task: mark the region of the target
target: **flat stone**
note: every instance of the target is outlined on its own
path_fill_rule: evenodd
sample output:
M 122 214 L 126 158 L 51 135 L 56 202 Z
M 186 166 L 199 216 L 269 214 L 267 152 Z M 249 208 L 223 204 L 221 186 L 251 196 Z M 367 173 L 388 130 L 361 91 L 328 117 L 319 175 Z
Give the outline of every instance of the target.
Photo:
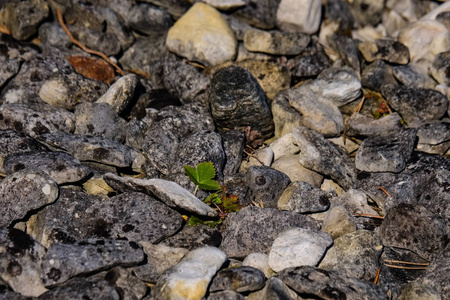
M 358 170 L 369 172 L 393 172 L 397 173 L 402 171 L 406 166 L 407 161 L 410 159 L 416 140 L 416 130 L 412 129 L 408 129 L 388 136 L 376 136 L 365 139 L 356 153 L 355 165 Z
M 130 177 L 122 177 L 109 173 L 104 175 L 104 179 L 110 186 L 123 192 L 128 191 L 142 192 L 152 196 L 156 197 L 171 207 L 186 210 L 199 215 L 210 216 L 216 216 L 217 212 L 197 198 L 191 193 L 176 183 L 171 181 L 156 178 L 150 179 L 141 179 Z
M 328 209 L 330 205 L 329 196 L 325 192 L 320 189 L 313 186 L 305 182 L 300 181 L 296 181 L 291 183 L 284 191 L 281 196 L 278 200 L 277 204 L 277 208 L 281 210 L 287 210 L 294 211 L 300 213 L 311 213 L 324 211 Z
M 301 32 L 312 34 L 316 32 L 319 28 L 321 19 L 321 9 L 322 3 L 317 0 L 304 0 L 300 1 L 290 0 L 281 0 L 277 10 L 276 19 L 277 26 L 284 31 Z
M 401 130 L 401 119 L 400 115 L 396 112 L 377 119 L 375 119 L 367 116 L 360 113 L 356 113 L 352 114 L 348 120 L 347 125 L 346 135 L 360 137 L 360 136 L 367 137 L 374 137 L 382 135 L 390 135 L 395 133 Z
M 48 175 L 42 171 L 32 170 L 22 170 L 11 174 L 3 179 L 0 183 L 0 210 L 3 216 L 0 222 L 0 227 L 7 227 L 14 221 L 24 218 L 29 211 L 39 209 L 44 206 L 53 202 L 58 198 L 59 189 L 55 181 Z
M 227 259 L 225 253 L 218 249 L 213 247 L 203 247 L 191 251 L 176 265 L 167 271 L 159 278 L 155 288 L 155 298 L 160 299 L 179 299 L 187 297 L 200 300 L 206 293 L 211 280 L 218 270 Z
M 342 153 L 334 144 L 324 139 L 324 137 L 318 133 L 305 127 L 297 127 L 293 132 L 294 137 L 301 150 L 299 157 L 299 161 L 303 166 L 312 170 L 331 177 L 334 180 L 344 189 L 349 189 L 356 176 L 354 165 L 346 154 Z
M 367 41 L 359 44 L 358 48 L 366 61 L 369 62 L 379 59 L 392 63 L 406 65 L 409 61 L 409 51 L 407 47 L 401 43 L 394 40 L 382 39 L 378 39 L 373 42 Z
M 87 177 L 91 173 L 88 167 L 81 165 L 79 160 L 69 154 L 61 152 L 51 152 L 35 151 L 21 154 L 16 154 L 8 156 L 4 161 L 3 167 L 8 175 L 23 169 L 34 169 L 42 171 L 46 173 L 58 184 L 60 184 L 79 181 Z
M 47 291 L 40 279 L 40 275 L 42 272 L 42 263 L 47 250 L 44 247 L 25 233 L 17 229 L 11 228 L 10 229 L 0 228 L 0 278 L 15 292 L 27 297 L 37 297 Z
M 132 74 L 128 74 L 120 78 L 112 85 L 110 87 L 107 92 L 100 97 L 95 103 L 107 103 L 113 108 L 115 112 L 119 114 L 123 112 L 130 104 L 133 99 L 134 94 L 139 81 L 136 75 Z
M 254 29 L 250 29 L 246 31 L 244 38 L 244 45 L 247 50 L 253 52 L 260 52 L 275 55 L 299 55 L 306 47 L 310 41 L 309 35 L 299 32 L 295 32 L 265 31 Z
M 312 266 L 316 266 L 322 258 L 328 248 L 333 244 L 333 240 L 329 234 L 325 232 L 311 230 L 300 228 L 292 228 L 279 234 L 273 243 L 269 255 L 269 265 L 274 272 L 279 272 L 287 268 L 305 265 Z
M 166 44 L 169 49 L 179 55 L 187 58 L 190 60 L 198 61 L 208 66 L 215 65 L 231 60 L 235 57 L 237 48 L 237 42 L 233 33 L 226 22 L 217 10 L 207 4 L 201 3 L 197 3 L 190 9 L 179 19 L 169 31 L 167 37 Z
M 305 182 L 315 187 L 320 187 L 323 180 L 323 176 L 316 172 L 306 168 L 299 162 L 299 155 L 286 155 L 281 157 L 274 161 L 271 167 L 277 170 L 286 174 L 289 178 L 291 182 L 298 182 L 300 181 Z
M 321 230 L 329 233 L 334 240 L 348 233 L 350 233 L 356 230 L 356 225 L 354 217 L 352 216 L 344 206 L 340 205 L 335 205 L 330 208 L 327 212 L 323 221 L 322 228 Z
M 243 267 L 225 269 L 218 272 L 212 281 L 208 291 L 213 292 L 228 290 L 232 290 L 238 292 L 248 292 L 255 291 L 261 289 L 264 285 L 266 279 L 263 272 L 255 268 L 247 266 L 241 266 Z
M 378 263 L 377 261 L 381 254 L 383 247 L 377 234 L 366 230 L 358 230 L 346 234 L 334 240 L 333 247 L 330 248 L 318 267 L 328 270 L 341 271 L 345 276 L 367 281 L 371 281 L 378 268 Z
M 93 239 L 75 244 L 53 244 L 48 250 L 42 265 L 43 271 L 41 279 L 45 286 L 54 286 L 65 282 L 69 279 L 78 275 L 110 269 L 116 266 L 122 266 L 127 267 L 135 265 L 144 260 L 144 253 L 138 243 L 119 240 L 111 240 Z
M 244 127 L 250 126 L 252 130 L 257 130 L 265 138 L 271 137 L 273 130 L 273 122 L 270 113 L 270 108 L 266 101 L 264 92 L 254 77 L 246 70 L 240 67 L 234 66 L 230 66 L 219 70 L 214 74 L 211 81 L 210 92 L 211 111 L 218 130 L 229 129 L 238 129 Z
M 173 24 L 170 14 L 165 10 L 159 9 L 153 6 L 143 3 L 136 5 L 132 7 L 128 13 L 128 17 L 126 22 L 129 27 L 133 30 L 137 32 L 141 32 L 145 34 L 151 34 L 154 32 L 163 32 L 168 30 Z
M 442 84 L 450 85 L 450 76 L 448 73 L 448 67 L 450 64 L 450 51 L 440 53 L 436 55 L 430 70 L 432 75 L 436 81 Z
M 0 106 L 0 129 L 12 129 L 29 135 L 32 137 L 45 133 L 52 132 L 73 132 L 75 128 L 75 119 L 74 114 L 67 111 L 61 108 L 54 107 L 47 104 L 31 104 L 14 103 L 10 104 L 4 104 Z
M 257 252 L 268 253 L 273 242 L 280 233 L 290 228 L 297 227 L 312 230 L 319 230 L 319 225 L 317 221 L 309 217 L 293 212 L 279 210 L 271 208 L 261 208 L 250 206 L 242 209 L 238 212 L 229 214 L 221 228 L 223 239 L 222 243 L 220 247 L 229 257 L 236 258 L 245 258 L 249 253 Z
M 439 92 L 433 90 L 402 86 L 395 87 L 390 85 L 383 88 L 382 93 L 388 102 L 391 108 L 397 111 L 402 117 L 404 121 L 408 124 L 414 121 L 419 120 L 417 121 L 437 120 L 443 117 L 448 106 L 448 101 L 446 97 Z
M 359 299 L 364 300 L 386 299 L 386 295 L 382 288 L 370 283 L 353 278 L 345 276 L 339 273 L 325 270 L 308 266 L 302 266 L 298 267 L 288 268 L 280 272 L 276 277 L 280 279 L 292 289 L 299 294 L 308 294 L 306 295 L 328 299 L 332 299 L 338 297 L 353 300 Z

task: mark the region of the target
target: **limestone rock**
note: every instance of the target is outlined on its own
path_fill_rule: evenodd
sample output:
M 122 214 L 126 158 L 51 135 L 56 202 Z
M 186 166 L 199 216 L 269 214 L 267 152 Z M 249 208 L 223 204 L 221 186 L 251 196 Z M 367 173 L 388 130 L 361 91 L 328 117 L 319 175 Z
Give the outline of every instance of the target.
M 276 16 L 277 26 L 283 30 L 297 32 L 304 32 L 309 34 L 313 34 L 319 29 L 321 18 L 321 1 L 315 0 L 305 0 L 301 1 L 289 0 L 282 0 L 279 5 Z

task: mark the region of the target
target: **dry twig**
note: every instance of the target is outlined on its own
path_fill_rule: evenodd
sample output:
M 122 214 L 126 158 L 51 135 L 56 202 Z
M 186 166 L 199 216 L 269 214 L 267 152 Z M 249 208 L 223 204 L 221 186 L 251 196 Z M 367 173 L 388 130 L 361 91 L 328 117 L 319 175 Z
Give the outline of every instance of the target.
M 421 263 L 409 262 L 393 260 L 384 260 L 384 262 L 391 263 L 403 264 L 407 264 L 421 266 L 427 266 L 430 264 L 428 263 Z
M 353 216 L 369 217 L 370 218 L 384 219 L 384 217 L 376 215 L 366 214 L 358 213 L 354 213 Z
M 426 267 L 412 267 L 402 266 L 386 264 L 384 265 L 391 268 L 403 269 L 416 270 L 425 270 L 428 268 Z

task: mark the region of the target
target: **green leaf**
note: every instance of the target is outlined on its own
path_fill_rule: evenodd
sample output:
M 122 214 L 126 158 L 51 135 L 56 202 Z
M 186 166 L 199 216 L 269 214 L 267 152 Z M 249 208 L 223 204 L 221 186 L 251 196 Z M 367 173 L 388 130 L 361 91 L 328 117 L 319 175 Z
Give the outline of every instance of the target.
M 202 189 L 207 190 L 217 190 L 221 188 L 219 184 L 216 180 L 212 180 L 216 174 L 214 164 L 211 162 L 202 162 L 195 168 L 188 166 L 184 166 L 185 171 L 191 180 Z
M 201 188 L 205 190 L 219 190 L 221 188 L 219 184 L 216 180 L 204 180 L 206 181 L 202 181 L 197 185 Z
M 184 168 L 185 172 L 193 182 L 194 182 L 197 186 L 199 181 L 198 177 L 198 174 L 196 168 L 189 166 L 185 165 Z

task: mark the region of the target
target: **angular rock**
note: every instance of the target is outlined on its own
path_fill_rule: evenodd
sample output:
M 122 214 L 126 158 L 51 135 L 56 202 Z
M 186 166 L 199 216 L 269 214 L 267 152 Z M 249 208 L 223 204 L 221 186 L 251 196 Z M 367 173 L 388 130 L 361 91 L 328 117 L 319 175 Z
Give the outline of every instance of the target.
M 444 95 L 436 91 L 428 89 L 423 89 L 411 87 L 400 86 L 396 87 L 390 85 L 383 88 L 382 94 L 385 97 L 392 109 L 396 110 L 402 117 L 404 121 L 408 124 L 415 121 L 439 120 L 445 113 L 445 111 L 448 107 L 448 100 Z
M 319 267 L 326 270 L 341 271 L 345 276 L 367 281 L 371 281 L 377 271 L 378 267 L 377 261 L 381 254 L 383 247 L 377 234 L 364 230 L 358 230 L 344 235 L 334 240 L 334 244 L 327 252 L 320 264 Z
M 24 218 L 29 211 L 38 209 L 55 201 L 58 197 L 59 189 L 55 181 L 47 174 L 41 171 L 31 170 L 22 170 L 9 175 L 0 182 L 0 209 L 2 216 L 0 223 L 0 227 L 7 227 L 14 221 Z
M 254 203 L 263 203 L 264 207 L 271 208 L 276 208 L 278 200 L 290 182 L 289 177 L 285 174 L 272 168 L 264 166 L 256 167 L 254 166 L 249 168 L 246 174 L 246 181 L 249 188 L 245 202 L 249 204 Z
M 341 275 L 340 273 L 325 270 L 308 266 L 299 266 L 301 267 L 287 268 L 280 272 L 277 276 L 280 279 L 292 289 L 299 294 L 306 294 L 310 296 L 326 299 L 344 298 L 350 300 L 371 300 L 386 299 L 385 293 L 382 288 L 370 283 L 353 278 Z
M 288 176 L 291 182 L 296 182 L 300 181 L 305 182 L 315 187 L 320 187 L 323 180 L 323 176 L 316 172 L 306 168 L 299 162 L 299 155 L 286 155 L 279 158 L 272 164 L 272 168 L 284 173 Z
M 378 39 L 373 42 L 367 41 L 359 44 L 358 48 L 366 61 L 371 62 L 378 59 L 386 61 L 392 63 L 406 65 L 409 61 L 409 51 L 407 47 L 399 42 L 394 40 L 382 39 Z
M 302 116 L 297 110 L 290 106 L 289 101 L 290 90 L 284 90 L 279 92 L 273 100 L 271 106 L 271 112 L 272 112 L 275 130 L 274 133 L 275 137 L 279 137 L 280 138 L 292 132 L 294 128 L 300 126 L 302 121 Z
M 167 37 L 166 44 L 169 50 L 190 60 L 198 61 L 208 66 L 215 65 L 234 59 L 237 48 L 237 42 L 233 33 L 226 22 L 217 10 L 206 4 L 201 3 L 197 3 L 176 22 L 169 31 Z
M 373 91 L 380 92 L 382 91 L 382 87 L 389 84 L 396 85 L 397 83 L 393 75 L 392 68 L 388 64 L 381 60 L 377 60 L 372 63 L 366 66 L 362 69 L 361 76 L 361 82 L 362 86 Z
M 289 63 L 294 65 L 292 72 L 291 70 L 293 76 L 300 77 L 309 77 L 316 76 L 326 69 L 330 67 L 330 60 L 326 54 L 323 47 L 316 38 L 312 37 L 310 43 L 300 55 L 292 59 Z
M 288 133 L 275 140 L 269 144 L 269 146 L 272 150 L 274 154 L 274 159 L 276 160 L 281 157 L 291 155 L 298 154 L 300 150 L 298 146 L 294 144 L 294 139 L 293 141 L 292 133 Z
M 430 260 L 441 255 L 445 245 L 445 241 L 446 231 L 444 222 L 439 218 L 435 216 L 428 210 L 424 207 L 420 205 L 412 206 L 413 205 L 403 203 L 390 209 L 383 222 L 380 228 L 380 237 L 384 246 L 389 246 L 407 249 L 415 252 L 425 259 Z
M 407 86 L 415 87 L 419 88 L 432 89 L 436 86 L 436 82 L 426 74 L 423 74 L 418 66 L 415 64 L 410 63 L 409 65 L 394 66 L 392 71 L 394 76 L 398 81 Z
M 301 150 L 299 157 L 299 161 L 303 166 L 312 170 L 331 177 L 334 180 L 344 189 L 349 189 L 356 176 L 354 165 L 350 160 L 347 155 L 343 153 L 333 144 L 325 140 L 322 135 L 314 131 L 304 127 L 297 127 L 293 132 L 294 139 Z M 320 157 L 317 153 L 321 153 Z
M 321 9 L 322 3 L 317 0 L 304 0 L 300 1 L 286 0 L 281 0 L 276 15 L 276 22 L 278 27 L 284 31 L 301 32 L 312 34 L 316 32 L 319 28 L 321 19 Z
M 222 238 L 220 231 L 216 228 L 212 228 L 206 225 L 200 224 L 193 226 L 185 226 L 182 230 L 171 236 L 163 240 L 159 245 L 167 245 L 168 247 L 183 248 L 190 250 L 201 247 L 206 246 L 210 246 L 217 247 L 221 244 Z
M 333 244 L 333 240 L 329 234 L 325 232 L 311 230 L 300 228 L 293 228 L 283 232 L 277 236 L 272 245 L 269 255 L 269 265 L 274 272 L 279 272 L 287 268 L 299 266 L 303 265 L 316 266 L 322 258 L 328 248 Z
M 175 299 L 184 298 L 188 296 L 193 299 L 201 299 L 207 291 L 208 286 L 212 278 L 226 260 L 226 255 L 219 249 L 212 247 L 202 247 L 189 252 L 179 263 L 167 271 L 159 278 L 155 288 L 155 299 Z
M 251 300 L 264 299 L 268 299 L 279 300 L 283 299 L 288 300 L 294 300 L 298 299 L 298 295 L 285 284 L 279 278 L 275 277 L 270 277 L 266 282 L 265 287 L 261 290 L 257 292 L 250 294 L 247 299 Z
M 353 189 L 349 189 L 345 194 L 338 198 L 331 201 L 334 204 L 342 205 L 346 208 L 348 212 L 352 214 L 357 213 L 369 214 L 374 215 L 379 215 L 368 203 L 368 196 L 363 192 L 359 190 Z
M 31 104 L 13 103 L 11 104 L 4 104 L 0 106 L 0 129 L 12 129 L 29 135 L 32 137 L 45 133 L 52 132 L 73 132 L 75 128 L 75 118 L 73 114 L 61 108 L 57 108 L 46 104 Z
M 224 175 L 232 175 L 236 174 L 239 170 L 239 166 L 241 165 L 243 152 L 245 144 L 245 136 L 243 132 L 238 130 L 228 130 L 220 132 L 221 137 L 223 142 L 223 147 L 225 154 L 226 158 L 226 162 L 223 171 Z
M 132 30 L 146 34 L 151 34 L 155 32 L 167 31 L 172 25 L 172 20 L 168 12 L 147 4 L 139 4 L 132 7 L 128 13 L 127 24 Z
M 169 206 L 175 208 L 179 208 L 199 215 L 210 216 L 216 216 L 217 212 L 209 206 L 201 201 L 191 193 L 176 183 L 171 181 L 156 178 L 150 179 L 141 179 L 130 177 L 121 177 L 111 173 L 104 175 L 104 180 L 112 187 L 123 192 L 142 192 L 148 195 L 154 196 L 156 197 Z
M 254 29 L 250 29 L 246 31 L 244 38 L 244 47 L 249 51 L 266 53 L 274 55 L 299 55 L 306 47 L 310 41 L 309 35 L 297 32 L 288 33 L 290 32 L 270 31 L 271 32 Z
M 280 233 L 292 227 L 299 227 L 311 230 L 319 230 L 319 225 L 317 221 L 309 217 L 293 212 L 285 211 L 281 211 L 271 208 L 261 208 L 250 206 L 242 209 L 238 212 L 229 214 L 221 228 L 223 239 L 221 247 L 228 256 L 234 258 L 243 258 L 253 252 L 259 252 L 268 253 L 273 242 Z
M 267 147 L 266 148 L 262 148 L 255 151 L 252 155 L 242 162 L 242 163 L 239 170 L 241 172 L 247 172 L 250 167 L 258 167 L 263 166 L 270 167 L 272 163 L 273 159 L 273 152 L 271 148 Z
M 148 286 L 143 282 L 131 274 L 131 271 L 122 267 L 116 267 L 111 270 L 105 275 L 105 280 L 112 285 L 114 285 L 124 299 L 131 299 L 135 298 L 137 299 L 141 299 L 147 294 L 148 290 Z
M 209 290 L 210 292 L 214 292 L 228 290 L 232 290 L 238 292 L 248 292 L 255 291 L 261 289 L 264 285 L 266 279 L 263 272 L 255 268 L 247 266 L 242 267 L 225 269 L 218 272 L 212 281 Z
M 450 85 L 450 77 L 449 72 L 450 58 L 450 51 L 449 51 L 437 54 L 434 60 L 430 70 L 432 75 L 436 81 L 442 84 Z
M 130 104 L 132 101 L 139 81 L 136 75 L 132 74 L 128 74 L 120 78 L 109 88 L 107 92 L 100 97 L 95 103 L 106 103 L 110 105 L 114 110 L 118 114 L 122 113 Z
M 12 229 L 0 228 L 0 278 L 15 292 L 27 297 L 37 297 L 47 291 L 40 279 L 42 271 L 42 263 L 47 250 L 44 247 L 25 233 L 17 229 L 11 228 Z
M 349 5 L 346 1 L 340 0 L 332 0 L 327 2 L 325 8 L 326 16 L 328 20 L 334 23 L 337 23 L 338 25 L 339 32 L 347 32 L 354 27 L 355 19 L 350 9 Z
M 34 169 L 42 171 L 50 175 L 57 184 L 76 182 L 85 178 L 91 173 L 88 167 L 81 165 L 80 161 L 69 154 L 61 152 L 51 152 L 36 151 L 20 154 L 9 155 L 4 161 L 3 167 L 8 175 L 23 169 Z
M 388 136 L 376 136 L 365 139 L 356 153 L 355 165 L 358 170 L 369 172 L 393 172 L 397 173 L 402 171 L 406 166 L 407 161 L 410 159 L 416 140 L 416 130 L 412 129 L 408 129 Z
M 450 175 L 450 170 L 439 170 L 430 177 L 426 184 L 427 188 L 423 190 L 418 201 L 418 204 L 424 206 L 430 211 L 437 216 L 444 218 L 450 219 L 450 195 L 449 191 Z
M 354 39 L 342 34 L 335 34 L 327 37 L 327 41 L 330 45 L 337 53 L 346 65 L 352 68 L 354 71 L 359 73 L 361 69 L 361 65 L 358 53 L 358 49 Z
M 346 136 L 368 137 L 374 137 L 382 135 L 391 135 L 401 130 L 401 119 L 400 115 L 396 112 L 394 112 L 378 119 L 374 119 L 360 113 L 356 113 L 352 114 L 348 120 L 347 125 Z
M 277 204 L 277 208 L 281 210 L 285 210 L 294 211 L 300 213 L 311 213 L 324 211 L 328 209 L 330 205 L 329 196 L 325 192 L 318 188 L 316 188 L 306 182 L 297 181 L 291 183 L 284 191 L 281 196 L 278 200 Z
M 254 77 L 249 72 L 242 68 L 235 66 L 231 66 L 219 70 L 215 73 L 211 81 L 210 94 L 211 111 L 217 127 L 220 130 L 227 129 L 238 129 L 244 127 L 250 126 L 252 130 L 257 130 L 265 138 L 270 137 L 273 132 L 273 122 L 270 113 L 270 109 L 266 101 L 264 93 Z
M 345 208 L 345 206 L 337 205 L 330 208 L 327 212 L 325 217 L 323 221 L 322 228 L 321 230 L 329 233 L 334 240 L 344 235 L 352 232 L 356 230 L 356 226 L 354 218 Z
M 110 269 L 116 266 L 130 267 L 137 264 L 144 260 L 144 253 L 139 245 L 134 242 L 119 240 L 111 240 L 94 239 L 76 244 L 53 244 L 48 250 L 42 265 L 43 271 L 41 279 L 45 286 L 54 286 L 65 282 L 69 279 L 76 276 L 100 271 Z
M 114 4 L 112 2 L 108 2 L 109 7 L 103 7 L 98 9 L 100 13 L 106 22 L 106 32 L 114 34 L 118 40 L 120 44 L 123 51 L 127 50 L 135 41 L 134 37 L 130 30 L 126 27 L 120 16 L 120 11 L 114 11 L 113 8 Z M 125 2 L 131 3 L 127 1 L 123 2 L 123 1 L 119 2 L 118 0 L 120 6 L 121 2 L 125 6 L 128 4 Z
M 418 150 L 430 153 L 429 151 L 423 151 L 428 147 L 436 149 L 443 147 L 439 154 L 444 154 L 447 150 L 447 144 L 450 139 L 450 123 L 445 121 L 431 121 L 427 122 L 415 122 L 411 123 L 410 127 L 417 128 L 417 132 L 418 142 L 417 148 Z
M 264 29 L 269 29 L 273 28 L 276 24 L 276 14 L 279 3 L 279 0 L 249 0 L 244 7 L 240 8 L 233 14 L 236 18 L 244 20 L 247 23 L 253 26 Z

